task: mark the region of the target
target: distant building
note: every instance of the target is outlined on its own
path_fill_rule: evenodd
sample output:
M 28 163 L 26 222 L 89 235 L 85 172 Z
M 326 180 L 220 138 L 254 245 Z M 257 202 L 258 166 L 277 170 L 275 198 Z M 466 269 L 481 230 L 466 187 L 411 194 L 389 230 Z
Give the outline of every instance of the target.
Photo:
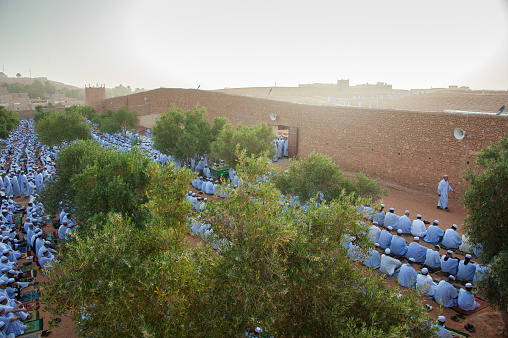
M 5 73 L 1 72 L 0 73 L 0 77 L 8 77 Z
M 85 105 L 95 106 L 98 105 L 102 105 L 102 104 L 106 98 L 106 89 L 105 85 L 101 85 L 96 87 L 88 86 L 87 88 L 85 85 Z

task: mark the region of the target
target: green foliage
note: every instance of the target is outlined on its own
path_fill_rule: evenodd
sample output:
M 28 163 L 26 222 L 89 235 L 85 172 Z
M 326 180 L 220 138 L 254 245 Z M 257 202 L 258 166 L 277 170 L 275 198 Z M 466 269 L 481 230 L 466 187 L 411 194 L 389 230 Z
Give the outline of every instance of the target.
M 508 134 L 498 140 L 498 144 L 492 144 L 484 149 L 478 156 L 475 162 L 478 168 L 477 172 L 470 169 L 464 173 L 463 179 L 470 184 L 462 197 L 462 201 L 468 213 L 465 220 L 465 230 L 471 242 L 476 245 L 482 245 L 481 259 L 492 269 L 487 276 L 479 285 L 480 290 L 491 304 L 497 305 L 500 309 L 505 311 L 508 307 L 508 233 L 506 229 L 506 221 L 508 217 Z
M 367 178 L 363 173 L 357 173 L 354 179 L 347 178 L 339 171 L 340 167 L 331 159 L 325 155 L 312 152 L 309 156 L 303 159 L 290 159 L 286 166 L 287 173 L 283 172 L 273 175 L 272 180 L 278 189 L 285 194 L 290 193 L 298 196 L 300 201 L 305 202 L 315 196 L 319 193 L 323 193 L 325 200 L 329 201 L 339 197 L 344 191 L 346 195 L 354 194 L 358 197 L 370 199 L 374 201 L 378 200 L 384 191 L 376 180 Z
M 32 84 L 25 85 L 21 83 L 17 82 L 9 84 L 1 84 L 6 87 L 9 93 L 28 93 L 28 96 L 32 99 L 38 98 L 47 99 L 53 94 L 57 92 L 62 92 L 67 97 L 80 99 L 84 99 L 84 89 L 73 89 L 65 88 L 57 90 L 55 85 L 51 84 L 49 81 L 45 81 L 44 84 L 38 80 L 34 80 Z
M 130 86 L 126 86 L 126 87 L 121 84 L 111 89 L 106 89 L 107 95 L 107 97 L 113 97 L 124 96 L 132 94 L 132 90 Z
M 80 139 L 84 140 L 91 138 L 90 132 L 90 128 L 84 117 L 76 111 L 63 113 L 54 111 L 47 111 L 49 112 L 36 113 L 35 120 L 36 118 L 35 129 L 41 142 L 42 143 L 49 146 L 59 145 L 63 142 L 69 142 Z
M 58 270 L 58 274 L 51 273 L 48 277 L 48 282 L 42 283 L 39 290 L 47 310 L 57 316 L 70 313 L 77 326 L 80 336 L 93 337 L 171 337 L 185 336 L 190 329 L 190 313 L 193 308 L 192 299 L 199 298 L 206 286 L 197 273 L 201 267 L 199 257 L 208 257 L 186 250 L 186 254 L 174 244 L 179 242 L 169 227 L 148 226 L 142 229 L 137 228 L 128 220 L 116 214 L 110 214 L 107 221 L 103 226 L 95 228 L 86 237 L 78 233 L 74 241 L 67 242 Z
M 6 109 L 2 106 L 0 106 L 0 138 L 5 139 L 8 137 L 10 131 L 16 127 L 19 123 L 20 119 L 18 114 L 12 111 Z
M 81 100 L 84 100 L 85 96 L 84 91 L 85 90 L 76 88 L 77 89 L 62 88 L 64 89 L 59 91 L 64 94 L 65 97 L 74 98 Z
M 64 110 L 68 113 L 75 111 L 76 111 L 82 115 L 87 119 L 91 121 L 97 120 L 98 116 L 98 115 L 95 110 L 92 106 L 82 106 L 74 105 L 72 106 L 67 108 Z
M 161 116 L 157 119 L 152 131 L 154 142 L 154 148 L 166 154 L 170 154 L 177 160 L 185 160 L 205 155 L 210 152 L 210 145 L 215 139 L 227 122 L 227 118 L 215 118 L 212 127 L 206 119 L 206 109 L 202 107 L 195 107 L 191 110 L 184 111 L 174 106 L 171 110 Z
M 62 206 L 66 210 L 73 210 L 84 219 L 88 218 L 98 214 L 107 214 L 113 212 L 130 215 L 139 224 L 144 220 L 143 213 L 143 204 L 147 201 L 146 191 L 150 182 L 146 169 L 151 165 L 151 161 L 138 151 L 118 153 L 112 150 L 102 148 L 98 142 L 90 141 L 80 141 L 66 147 L 60 152 L 57 164 L 60 174 L 46 184 L 46 188 L 42 193 L 42 199 L 46 208 L 53 213 L 58 212 Z
M 203 277 L 211 287 L 206 299 L 206 309 L 198 313 L 195 324 L 209 336 L 237 336 L 244 328 L 262 326 L 271 336 L 334 337 L 368 336 L 373 337 L 400 336 L 427 337 L 431 335 L 431 329 L 425 325 L 427 318 L 416 294 L 398 299 L 398 291 L 386 287 L 382 279 L 367 272 L 363 275 L 347 257 L 347 251 L 342 245 L 346 236 L 367 232 L 366 225 L 356 221 L 355 208 L 347 196 L 318 207 L 314 203 L 306 213 L 301 209 L 281 209 L 278 200 L 280 192 L 268 184 L 255 183 L 254 175 L 270 170 L 264 160 L 246 156 L 244 151 L 239 157 L 238 175 L 244 183 L 237 189 L 230 191 L 230 198 L 224 199 L 210 207 L 210 220 L 216 237 L 232 244 L 224 247 L 210 265 L 203 267 Z M 369 240 L 362 235 L 358 235 L 358 243 L 365 243 Z
M 16 76 L 18 78 L 20 78 L 22 76 L 21 73 L 17 73 Z
M 139 113 L 136 111 L 129 111 L 127 107 L 124 106 L 117 110 L 112 110 L 108 109 L 105 115 L 97 115 L 92 122 L 97 122 L 101 131 L 109 134 L 113 134 L 120 131 L 126 132 L 128 130 L 136 129 L 139 123 Z
M 230 166 L 235 166 L 238 162 L 237 150 L 241 153 L 244 149 L 248 157 L 252 155 L 272 157 L 275 153 L 274 147 L 272 141 L 276 138 L 272 128 L 264 123 L 248 127 L 241 124 L 237 124 L 236 129 L 229 123 L 225 125 L 215 141 L 211 144 L 212 155 L 216 158 L 224 159 Z

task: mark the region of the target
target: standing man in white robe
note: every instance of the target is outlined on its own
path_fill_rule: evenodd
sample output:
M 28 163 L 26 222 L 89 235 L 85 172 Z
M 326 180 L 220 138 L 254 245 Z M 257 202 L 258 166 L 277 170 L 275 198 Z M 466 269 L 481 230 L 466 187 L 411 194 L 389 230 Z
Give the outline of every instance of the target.
M 448 192 L 453 190 L 450 185 L 448 181 L 448 175 L 444 175 L 442 180 L 439 182 L 438 187 L 438 194 L 439 198 L 438 202 L 437 209 L 443 209 L 443 208 L 447 211 L 449 211 L 448 206 Z

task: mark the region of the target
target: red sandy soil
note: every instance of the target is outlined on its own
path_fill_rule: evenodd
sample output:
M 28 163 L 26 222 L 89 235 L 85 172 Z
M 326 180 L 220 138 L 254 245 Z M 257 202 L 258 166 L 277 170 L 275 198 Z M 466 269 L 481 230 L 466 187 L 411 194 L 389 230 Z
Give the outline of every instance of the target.
M 383 196 L 382 202 L 386 205 L 386 209 L 394 207 L 397 214 L 403 214 L 406 209 L 411 210 L 410 218 L 414 219 L 417 213 L 423 215 L 422 219 L 430 221 L 437 219 L 444 230 L 454 224 L 458 224 L 458 231 L 462 236 L 462 227 L 466 214 L 459 202 L 458 196 L 451 196 L 449 203 L 450 212 L 436 209 L 437 201 L 437 196 L 417 192 L 385 182 L 380 182 L 388 191 L 387 196 Z M 428 298 L 421 296 L 424 302 L 433 306 L 433 310 L 429 312 L 430 316 L 436 319 L 440 315 L 444 315 L 447 319 L 446 326 L 470 334 L 463 326 L 468 323 L 473 324 L 477 332 L 470 335 L 474 337 L 497 337 L 504 324 L 501 318 L 500 312 L 488 307 L 473 314 L 458 322 L 453 322 L 450 317 L 456 315 L 455 311 L 440 306 Z M 75 325 L 71 319 L 64 316 L 58 326 L 52 329 L 51 337 L 77 337 L 75 333 Z M 202 239 L 187 233 L 187 238 L 193 247 L 204 243 Z M 51 318 L 50 314 L 43 311 L 41 306 L 40 314 L 44 321 L 45 330 L 48 326 L 48 322 Z M 42 229 L 47 233 L 56 230 L 49 224 Z M 45 282 L 48 278 L 40 274 L 35 278 L 39 282 Z M 396 279 L 384 279 L 388 285 L 396 286 Z M 19 203 L 25 205 L 27 198 L 14 199 Z M 275 163 L 283 168 L 285 164 L 285 160 Z M 407 289 L 399 287 L 401 293 L 412 292 Z M 31 291 L 34 287 L 28 287 L 24 292 Z M 421 244 L 430 247 L 432 246 L 422 241 Z M 208 200 L 214 200 L 217 198 L 208 196 Z M 432 277 L 445 278 L 438 274 Z M 462 260 L 464 255 L 457 254 Z M 199 193 L 189 185 L 192 191 Z M 453 177 L 451 183 L 453 188 Z M 446 252 L 441 250 L 443 254 Z

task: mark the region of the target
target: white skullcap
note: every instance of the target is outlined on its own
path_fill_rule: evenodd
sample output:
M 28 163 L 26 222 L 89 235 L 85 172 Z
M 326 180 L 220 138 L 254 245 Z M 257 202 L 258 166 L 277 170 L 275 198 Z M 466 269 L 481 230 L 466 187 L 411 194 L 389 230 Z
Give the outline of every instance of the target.
M 452 254 L 453 254 L 453 251 L 452 250 L 448 250 L 447 253 Z
M 378 247 L 379 247 L 379 243 L 375 243 L 375 246 Z
M 388 210 L 393 211 L 394 211 L 394 208 L 393 207 Z
M 466 253 L 465 258 L 467 258 L 471 259 L 473 257 L 469 254 L 467 254 Z
M 207 201 L 207 198 L 204 198 L 204 201 Z
M 421 214 L 417 214 L 417 218 L 421 218 L 422 217 Z
M 398 234 L 402 234 L 402 229 L 398 229 L 397 232 Z
M 3 272 L 5 272 L 9 270 L 11 268 L 7 267 L 3 267 L 0 271 Z
M 424 268 L 420 271 L 422 271 L 422 274 L 428 274 L 428 269 L 426 268 Z
M 192 191 L 187 192 L 190 194 L 192 194 Z
M 472 288 L 472 284 L 470 283 L 466 283 L 465 286 L 467 288 Z
M 409 210 L 405 210 L 405 214 L 409 214 L 411 212 Z
M 192 193 L 193 198 L 195 195 L 196 197 L 196 193 Z
M 373 221 L 372 224 L 378 224 L 378 222 L 377 221 Z
M 392 251 L 388 248 L 386 248 L 385 251 L 386 254 L 390 254 L 391 252 Z
M 6 324 L 3 322 L 4 321 L 0 322 L 0 328 L 1 328 Z
M 417 236 L 415 237 L 414 238 L 415 241 L 419 240 L 419 237 Z
M 45 241 L 44 244 L 46 244 L 50 245 L 52 243 L 49 241 Z
M 409 257 L 409 261 L 414 262 L 416 262 L 415 258 L 411 257 L 410 259 Z
M 442 176 L 444 177 L 448 177 L 448 175 L 446 174 L 444 175 Z
M 14 283 L 15 281 L 15 279 L 13 278 L 9 278 L 8 281 L 8 283 Z
M 446 319 L 445 320 L 445 316 L 438 316 L 438 321 L 444 323 Z
M 393 228 L 392 226 L 388 226 L 388 228 L 386 228 L 390 231 L 394 229 Z
M 4 279 L 1 279 L 0 281 L 0 285 L 5 284 L 6 283 Z
M 451 275 L 448 277 L 454 281 L 457 279 L 452 275 Z
M 436 224 L 439 224 L 439 221 L 438 220 L 434 220 L 435 225 Z
M 382 205 L 380 206 L 384 208 L 386 206 L 384 204 L 380 204 Z
M 4 301 L 6 298 L 5 296 L 0 296 L 0 302 Z
M 260 327 L 256 327 L 255 332 L 258 333 L 262 333 L 263 331 Z
M 455 223 L 454 225 L 453 223 L 452 228 L 457 229 L 457 225 Z
M 6 261 L 9 259 L 5 256 L 2 256 L 0 260 L 2 261 Z

